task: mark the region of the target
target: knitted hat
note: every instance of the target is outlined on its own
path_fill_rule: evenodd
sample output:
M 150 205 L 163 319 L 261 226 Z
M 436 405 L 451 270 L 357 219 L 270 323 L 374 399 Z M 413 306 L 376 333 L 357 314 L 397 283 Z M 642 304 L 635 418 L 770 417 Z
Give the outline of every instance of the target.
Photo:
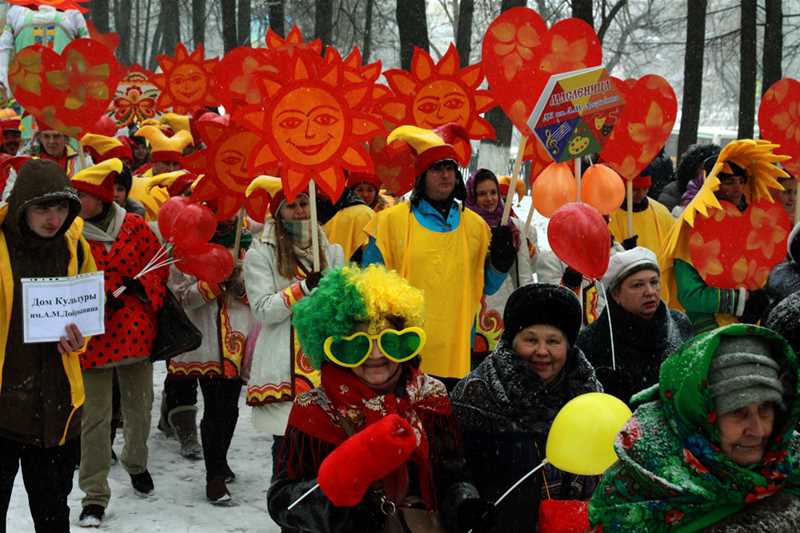
M 800 292 L 793 292 L 778 302 L 769 313 L 767 318 L 763 325 L 768 328 L 776 332 L 785 338 L 796 352 L 800 353 L 800 325 Z
M 716 410 L 719 415 L 731 412 L 751 404 L 770 401 L 782 405 L 784 391 L 779 376 L 780 367 L 773 358 L 769 342 L 763 338 L 754 336 L 722 336 L 709 370 L 708 379 L 710 392 L 716 403 Z
M 122 170 L 123 165 L 120 159 L 113 158 L 82 170 L 74 175 L 71 179 L 71 183 L 74 188 L 80 191 L 93 195 L 105 203 L 112 203 L 114 196 L 114 186 L 116 177 Z
M 603 277 L 602 281 L 607 290 L 613 290 L 618 286 L 629 276 L 642 270 L 654 270 L 660 273 L 657 256 L 650 249 L 638 246 L 633 249 L 611 255 L 606 273 Z
M 0 109 L 0 127 L 3 131 L 8 130 L 13 130 L 20 131 L 20 126 L 21 120 L 18 114 L 13 109 L 9 108 Z
M 127 144 L 116 138 L 97 134 L 87 133 L 79 140 L 85 149 L 96 163 L 102 162 L 109 159 L 116 158 L 127 160 L 132 160 L 132 150 Z
M 549 325 L 557 328 L 564 334 L 568 341 L 570 346 L 574 344 L 580 329 L 582 320 L 580 303 L 575 294 L 567 288 L 551 284 L 541 284 L 537 283 L 525 285 L 517 289 L 510 295 L 505 307 L 503 318 L 505 328 L 503 334 L 503 340 L 510 344 L 519 331 L 533 325 Z
M 144 126 L 137 131 L 137 135 L 145 137 L 151 145 L 151 161 L 180 161 L 182 157 L 184 149 L 193 143 L 192 135 L 187 131 L 179 131 L 170 137 L 166 136 L 159 128 L 152 126 Z
M 422 174 L 437 162 L 449 160 L 464 163 L 454 145 L 458 141 L 466 142 L 466 146 L 469 146 L 468 137 L 465 130 L 454 124 L 447 124 L 434 130 L 426 129 L 409 125 L 401 126 L 393 130 L 387 138 L 387 145 L 399 140 L 407 144 L 415 154 L 415 172 L 417 176 Z

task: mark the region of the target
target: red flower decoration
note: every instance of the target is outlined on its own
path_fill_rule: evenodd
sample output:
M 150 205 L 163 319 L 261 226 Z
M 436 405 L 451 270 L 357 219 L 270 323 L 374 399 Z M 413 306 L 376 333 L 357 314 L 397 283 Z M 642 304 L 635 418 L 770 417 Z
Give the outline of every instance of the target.
M 703 474 L 709 473 L 709 471 L 696 457 L 692 452 L 685 448 L 683 450 L 684 461 L 697 472 Z
M 667 525 L 672 525 L 677 523 L 682 520 L 685 514 L 677 509 L 672 509 L 667 511 L 664 516 L 664 520 Z

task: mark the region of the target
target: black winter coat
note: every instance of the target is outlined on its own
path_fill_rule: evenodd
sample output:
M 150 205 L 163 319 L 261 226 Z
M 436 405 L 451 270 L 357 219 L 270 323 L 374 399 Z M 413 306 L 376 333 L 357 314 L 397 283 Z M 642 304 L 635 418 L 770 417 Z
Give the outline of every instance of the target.
M 599 318 L 580 332 L 576 344 L 583 351 L 596 370 L 598 380 L 602 383 L 605 392 L 629 403 L 632 395 L 658 382 L 660 365 L 664 359 L 674 351 L 686 340 L 693 336 L 691 323 L 684 313 L 668 309 L 662 300 L 652 319 L 648 320 L 639 317 L 626 310 L 609 297 L 608 305 Z M 610 308 L 615 350 L 616 370 L 613 370 L 608 318 Z
M 680 190 L 680 185 L 677 180 L 673 180 L 664 186 L 657 198 L 657 201 L 664 205 L 668 210 L 672 211 L 675 206 L 679 205 L 681 199 L 682 193 Z
M 531 368 L 501 341 L 495 350 L 474 370 L 457 384 L 451 395 L 454 414 L 462 435 L 468 465 L 482 498 L 494 501 L 524 475 L 541 463 L 545 455 L 546 438 L 555 415 L 571 399 L 584 393 L 602 391 L 592 367 L 578 348 L 570 348 L 564 368 L 555 381 L 549 384 L 544 383 Z M 539 502 L 549 494 L 554 499 L 589 499 L 596 484 L 597 478 L 571 475 L 548 465 L 521 485 L 499 505 L 495 531 L 505 533 L 529 533 L 537 531 Z

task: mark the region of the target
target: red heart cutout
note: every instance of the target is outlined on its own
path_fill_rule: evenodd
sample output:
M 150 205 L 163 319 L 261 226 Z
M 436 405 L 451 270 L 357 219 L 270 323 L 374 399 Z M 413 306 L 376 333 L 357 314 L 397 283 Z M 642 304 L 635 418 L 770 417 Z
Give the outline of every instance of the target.
M 689 248 L 692 263 L 707 285 L 718 288 L 733 288 L 744 287 L 751 290 L 764 287 L 771 268 L 783 260 L 786 254 L 787 240 L 791 227 L 787 214 L 779 202 L 772 203 L 767 200 L 761 200 L 750 205 L 742 213 L 730 202 L 721 201 L 722 209 L 709 209 L 709 217 L 698 217 L 690 233 Z
M 800 175 L 800 128 L 798 124 L 800 120 L 800 80 L 785 78 L 773 84 L 762 96 L 758 114 L 758 120 L 761 138 L 766 139 L 780 146 L 780 153 L 792 156 L 792 159 L 783 163 L 788 172 L 795 176 Z
M 370 155 L 374 163 L 375 173 L 379 178 L 384 186 L 396 196 L 400 196 L 410 191 L 413 187 L 416 179 L 415 170 L 415 155 L 408 150 L 402 141 L 395 141 L 387 146 L 385 137 L 376 137 L 370 143 Z
M 646 75 L 637 80 L 633 79 L 623 80 L 612 78 L 626 103 L 608 139 L 599 154 L 601 159 L 615 170 L 625 179 L 632 180 L 654 159 L 669 138 L 677 115 L 677 99 L 670 85 L 663 77 L 656 75 Z
M 238 106 L 259 104 L 264 96 L 258 80 L 260 74 L 265 72 L 277 73 L 277 68 L 271 64 L 271 59 L 269 54 L 265 49 L 259 48 L 239 47 L 227 52 L 223 57 L 215 69 L 212 88 L 214 94 L 230 113 Z
M 71 137 L 78 138 L 91 129 L 108 107 L 122 72 L 112 52 L 101 43 L 92 39 L 82 38 L 71 41 L 60 54 L 41 45 L 26 47 L 16 55 L 9 69 L 9 83 L 16 99 L 40 124 L 57 130 Z
M 585 68 L 602 64 L 602 46 L 592 27 L 581 19 L 571 18 L 559 21 L 548 30 L 544 21 L 536 11 L 523 7 L 506 10 L 490 24 L 484 36 L 482 48 L 482 64 L 492 92 L 509 118 L 523 134 L 530 135 L 527 121 L 547 81 L 552 74 Z

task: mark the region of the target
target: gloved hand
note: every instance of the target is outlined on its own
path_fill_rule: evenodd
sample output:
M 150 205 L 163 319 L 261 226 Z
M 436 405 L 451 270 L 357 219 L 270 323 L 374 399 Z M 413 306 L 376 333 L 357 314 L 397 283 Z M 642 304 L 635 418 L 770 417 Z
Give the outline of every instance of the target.
M 471 529 L 473 533 L 488 533 L 494 530 L 497 518 L 497 508 L 490 502 L 483 499 L 475 498 L 470 498 L 460 503 L 457 510 L 459 531 L 466 533 Z
M 566 287 L 573 291 L 578 289 L 581 285 L 583 280 L 583 276 L 580 272 L 568 266 L 567 267 L 561 279 L 561 284 Z
M 334 450 L 323 460 L 317 476 L 317 480 L 323 493 L 336 507 L 351 507 L 359 504 L 372 483 L 386 477 L 393 471 L 407 461 L 417 446 L 415 434 L 408 422 L 396 414 L 391 414 L 351 436 Z
M 233 269 L 228 277 L 223 284 L 226 291 L 238 298 L 242 298 L 246 292 L 244 282 L 242 278 L 242 266 L 238 263 Z
M 306 288 L 309 293 L 318 286 L 320 282 L 323 275 L 321 272 L 313 271 L 307 275 L 304 281 Z
M 636 247 L 637 245 L 638 235 L 635 235 L 623 240 L 621 244 L 625 250 L 630 250 Z
M 128 277 L 122 277 L 122 283 L 126 288 L 126 293 L 139 297 L 143 301 L 147 301 L 147 295 L 145 290 L 141 282 L 137 279 L 132 278 Z
M 500 272 L 505 273 L 509 271 L 516 258 L 516 251 L 513 240 L 513 234 L 511 228 L 507 226 L 499 226 L 491 228 L 491 238 L 489 250 L 491 263 L 494 268 Z
M 112 291 L 106 291 L 105 298 L 105 305 L 106 309 L 112 313 L 125 306 L 121 299 L 114 297 Z
M 765 314 L 769 305 L 769 298 L 765 289 L 758 289 L 749 292 L 746 301 L 744 311 L 739 320 L 743 323 L 755 324 L 764 317 Z

